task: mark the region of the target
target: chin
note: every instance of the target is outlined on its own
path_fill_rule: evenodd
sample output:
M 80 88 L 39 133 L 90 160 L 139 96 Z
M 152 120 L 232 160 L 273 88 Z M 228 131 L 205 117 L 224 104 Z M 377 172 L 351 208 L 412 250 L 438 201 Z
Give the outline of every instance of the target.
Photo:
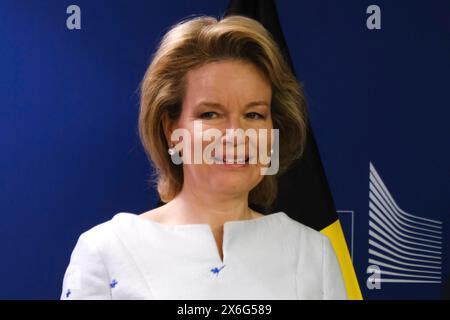
M 215 175 L 210 181 L 214 183 L 214 189 L 220 189 L 219 193 L 220 192 L 224 194 L 230 193 L 234 194 L 239 193 L 244 193 L 249 192 L 254 184 L 249 176 L 244 175 L 240 176 L 236 175 L 231 177 L 229 173 L 227 176 L 221 175 Z

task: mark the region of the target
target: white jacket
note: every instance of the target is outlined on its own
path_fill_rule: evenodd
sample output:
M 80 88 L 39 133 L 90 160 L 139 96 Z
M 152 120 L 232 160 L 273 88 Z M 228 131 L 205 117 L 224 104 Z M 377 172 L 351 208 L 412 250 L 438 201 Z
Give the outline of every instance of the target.
M 337 258 L 327 237 L 287 216 L 283 211 L 250 220 L 229 221 L 224 224 L 223 243 L 224 262 L 221 260 L 213 234 L 209 224 L 169 225 L 150 220 L 131 213 L 118 213 L 110 220 L 94 227 L 81 235 L 72 253 L 69 265 L 64 276 L 61 299 L 213 299 L 234 300 L 318 299 L 346 299 L 346 290 Z

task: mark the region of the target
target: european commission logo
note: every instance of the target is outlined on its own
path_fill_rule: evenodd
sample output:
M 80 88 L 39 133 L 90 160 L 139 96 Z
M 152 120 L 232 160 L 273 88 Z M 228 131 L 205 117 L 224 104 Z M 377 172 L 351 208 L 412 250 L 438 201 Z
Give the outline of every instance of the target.
M 381 283 L 442 283 L 442 222 L 414 215 L 401 209 L 379 175 L 372 163 L 370 163 L 369 192 L 369 265 L 367 269 L 369 276 L 366 283 L 368 289 L 381 289 Z

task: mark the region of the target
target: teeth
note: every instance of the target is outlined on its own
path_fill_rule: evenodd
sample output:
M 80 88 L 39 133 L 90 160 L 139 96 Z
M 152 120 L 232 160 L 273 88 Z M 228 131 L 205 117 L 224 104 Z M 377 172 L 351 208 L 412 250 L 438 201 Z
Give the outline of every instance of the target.
M 246 159 L 245 158 L 233 159 L 225 159 L 214 157 L 214 160 L 221 163 L 224 162 L 228 164 L 232 164 L 237 163 L 237 164 L 241 163 L 245 163 Z

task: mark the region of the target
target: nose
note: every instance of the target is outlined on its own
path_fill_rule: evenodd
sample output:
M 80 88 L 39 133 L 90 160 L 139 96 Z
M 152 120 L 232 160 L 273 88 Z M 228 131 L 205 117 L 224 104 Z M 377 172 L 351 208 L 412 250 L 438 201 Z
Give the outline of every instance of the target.
M 243 133 L 244 133 L 246 129 L 244 124 L 241 119 L 240 116 L 236 115 L 230 115 L 226 124 L 226 126 L 222 131 L 222 143 L 225 144 L 230 145 L 230 144 L 234 146 L 236 143 L 238 137 L 244 136 Z M 237 130 L 240 129 L 242 130 Z
M 245 129 L 242 122 L 240 117 L 237 115 L 230 115 L 227 120 L 225 128 L 223 128 L 222 133 L 222 142 L 228 144 L 234 144 L 234 140 L 233 138 L 237 136 L 240 132 L 241 131 L 245 131 Z M 238 129 L 242 129 L 243 130 L 238 130 Z

